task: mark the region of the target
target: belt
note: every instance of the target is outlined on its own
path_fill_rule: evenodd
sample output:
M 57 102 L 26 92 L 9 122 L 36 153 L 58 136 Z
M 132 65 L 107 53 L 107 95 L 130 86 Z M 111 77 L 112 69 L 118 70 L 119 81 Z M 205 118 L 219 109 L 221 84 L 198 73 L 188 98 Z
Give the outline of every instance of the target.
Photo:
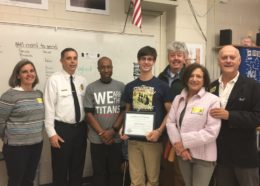
M 62 125 L 70 127 L 77 127 L 83 124 L 84 122 L 85 121 L 81 121 L 77 123 L 73 123 L 73 124 L 60 121 L 56 120 L 55 121 L 55 125 Z

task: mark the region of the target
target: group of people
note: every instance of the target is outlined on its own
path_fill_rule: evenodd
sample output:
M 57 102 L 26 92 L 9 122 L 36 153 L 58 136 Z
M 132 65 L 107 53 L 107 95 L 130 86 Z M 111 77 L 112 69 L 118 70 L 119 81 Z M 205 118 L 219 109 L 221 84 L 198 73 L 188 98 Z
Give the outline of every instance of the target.
M 15 67 L 9 81 L 10 89 L 3 93 L 0 100 L 0 135 L 4 143 L 3 150 L 8 176 L 8 186 L 32 186 L 42 149 L 43 133 L 44 125 L 51 145 L 53 181 L 53 186 L 81 186 L 86 150 L 86 137 L 90 142 L 91 155 L 93 170 L 93 186 L 121 186 L 123 181 L 121 169 L 122 159 L 122 145 L 121 140 L 128 140 L 128 156 L 131 186 L 208 186 L 209 184 L 219 186 L 259 186 L 258 155 L 256 141 L 256 127 L 260 125 L 260 85 L 254 80 L 242 76 L 239 72 L 241 58 L 238 50 L 230 45 L 221 48 L 218 55 L 218 62 L 221 72 L 219 79 L 211 83 L 209 73 L 205 67 L 197 63 L 189 64 L 187 46 L 182 42 L 171 42 L 168 47 L 168 60 L 169 64 L 157 78 L 153 74 L 153 69 L 157 56 L 157 52 L 153 47 L 145 46 L 138 51 L 137 56 L 140 72 L 139 77 L 126 85 L 112 78 L 113 68 L 112 60 L 108 57 L 101 57 L 96 64 L 101 78 L 87 85 L 85 78 L 75 73 L 78 65 L 78 55 L 76 50 L 72 48 L 67 48 L 62 51 L 60 61 L 63 68 L 61 72 L 54 73 L 46 82 L 44 93 L 34 88 L 39 81 L 34 64 L 28 60 L 21 60 Z M 128 135 L 124 133 L 124 121 L 126 113 L 146 114 L 154 116 L 153 129 L 142 135 Z M 167 161 L 169 153 L 165 152 L 168 146 L 173 153 L 171 161 Z

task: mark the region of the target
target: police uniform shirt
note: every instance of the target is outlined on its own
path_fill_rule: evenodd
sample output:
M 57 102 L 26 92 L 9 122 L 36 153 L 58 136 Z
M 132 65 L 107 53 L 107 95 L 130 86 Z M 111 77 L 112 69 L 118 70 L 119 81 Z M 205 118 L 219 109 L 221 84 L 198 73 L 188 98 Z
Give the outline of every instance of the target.
M 56 72 L 47 80 L 45 89 L 44 93 L 45 115 L 45 125 L 46 131 L 49 137 L 56 135 L 56 132 L 54 128 L 54 120 L 56 120 L 67 123 L 72 124 L 76 124 L 75 117 L 75 113 L 73 96 L 72 94 L 70 80 L 70 75 L 66 71 L 62 70 L 61 72 Z M 83 105 L 83 100 L 87 83 L 84 77 L 74 74 L 73 77 L 74 82 L 79 102 L 81 115 L 80 122 L 84 119 L 85 115 Z

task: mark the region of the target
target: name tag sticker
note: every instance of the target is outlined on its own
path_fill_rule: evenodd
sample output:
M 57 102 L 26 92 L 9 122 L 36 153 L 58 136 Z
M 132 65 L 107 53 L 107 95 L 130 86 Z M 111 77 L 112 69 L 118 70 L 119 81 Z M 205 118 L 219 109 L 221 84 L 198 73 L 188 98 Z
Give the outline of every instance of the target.
M 37 103 L 43 103 L 43 99 L 42 98 L 38 98 L 36 99 Z
M 193 107 L 192 110 L 193 115 L 194 114 L 198 114 L 202 115 L 204 110 L 204 108 L 200 107 Z

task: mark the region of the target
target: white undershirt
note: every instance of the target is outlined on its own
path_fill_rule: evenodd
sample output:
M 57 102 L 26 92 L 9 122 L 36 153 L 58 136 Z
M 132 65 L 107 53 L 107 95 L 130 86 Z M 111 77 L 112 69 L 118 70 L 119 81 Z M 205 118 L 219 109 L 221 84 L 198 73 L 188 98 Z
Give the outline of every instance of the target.
M 222 76 L 220 76 L 218 82 L 219 80 L 219 96 L 221 104 L 221 107 L 224 108 L 226 107 L 229 97 L 234 86 L 237 81 L 239 76 L 239 71 L 236 76 L 231 80 L 228 82 L 227 83 L 225 87 L 224 84 L 222 80 Z

